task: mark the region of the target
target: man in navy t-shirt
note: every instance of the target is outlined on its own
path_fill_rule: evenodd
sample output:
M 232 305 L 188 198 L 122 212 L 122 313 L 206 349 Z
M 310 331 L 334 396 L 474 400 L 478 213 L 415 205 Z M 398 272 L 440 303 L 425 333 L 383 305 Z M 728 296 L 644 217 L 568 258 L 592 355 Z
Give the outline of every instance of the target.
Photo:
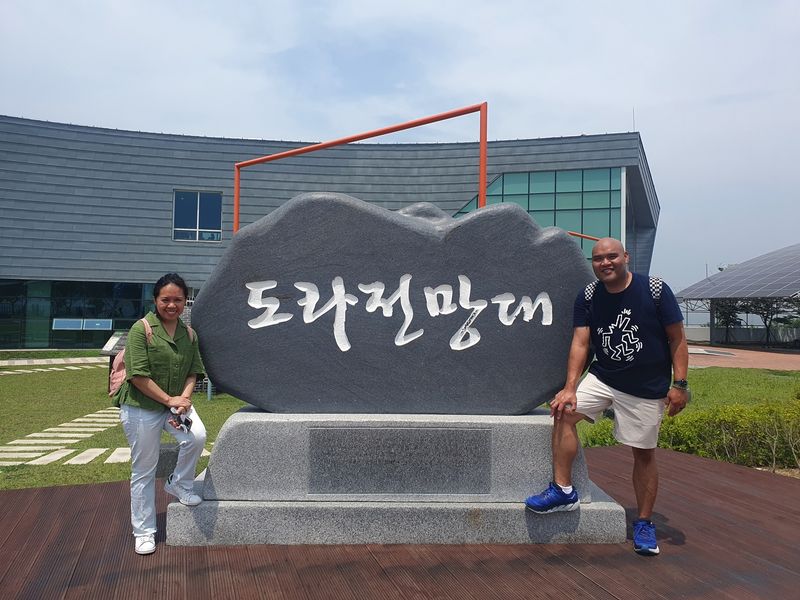
M 613 407 L 615 413 L 614 436 L 620 442 L 631 447 L 634 459 L 632 478 L 638 506 L 638 518 L 633 522 L 635 552 L 646 555 L 659 554 L 652 517 L 659 479 L 654 455 L 664 409 L 672 417 L 684 408 L 688 399 L 688 351 L 681 312 L 670 288 L 660 280 L 635 274 L 628 270 L 629 257 L 619 240 L 604 237 L 595 244 L 592 254 L 592 267 L 598 280 L 579 293 L 574 305 L 574 333 L 569 355 L 566 384 L 549 405 L 554 419 L 552 443 L 554 480 L 545 491 L 526 500 L 527 509 L 540 513 L 574 510 L 579 506 L 578 496 L 571 483 L 572 465 L 579 447 L 576 425 L 582 418 L 593 422 L 606 408 Z M 592 348 L 596 358 L 582 382 L 581 375 L 590 356 Z

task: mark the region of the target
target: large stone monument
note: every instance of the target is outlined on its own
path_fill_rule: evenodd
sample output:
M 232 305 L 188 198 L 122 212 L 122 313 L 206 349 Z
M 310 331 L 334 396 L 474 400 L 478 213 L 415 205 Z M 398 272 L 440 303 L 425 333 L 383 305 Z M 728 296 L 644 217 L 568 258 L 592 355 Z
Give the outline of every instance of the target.
M 173 502 L 168 508 L 167 539 L 169 544 L 432 543 L 618 542 L 625 539 L 624 511 L 590 482 L 582 454 L 574 465 L 574 478 L 582 500 L 580 511 L 541 516 L 524 511 L 523 498 L 547 485 L 551 476 L 550 417 L 536 407 L 551 398 L 563 383 L 572 328 L 574 294 L 593 277 L 579 247 L 559 228 L 540 229 L 517 205 L 493 206 L 455 220 L 427 203 L 392 212 L 340 194 L 304 194 L 239 232 L 198 296 L 192 316 L 210 378 L 216 386 L 254 405 L 228 419 L 216 440 L 208 468 L 196 484 L 205 501 L 192 509 Z

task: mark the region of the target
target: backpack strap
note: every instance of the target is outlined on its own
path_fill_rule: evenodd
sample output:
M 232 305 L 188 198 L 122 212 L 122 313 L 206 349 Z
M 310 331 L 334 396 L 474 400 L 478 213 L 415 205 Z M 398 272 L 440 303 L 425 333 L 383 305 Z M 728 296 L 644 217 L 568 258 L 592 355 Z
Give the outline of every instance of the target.
M 663 285 L 663 281 L 660 277 L 650 276 L 649 279 L 649 286 L 650 292 L 656 307 L 660 309 L 661 296 Z M 587 306 L 592 300 L 597 287 L 599 283 L 599 280 L 595 280 L 587 285 L 584 290 L 584 296 Z
M 193 329 L 189 325 L 185 325 L 187 329 L 187 332 L 191 343 L 192 342 L 193 344 L 195 337 L 195 333 Z
M 663 281 L 660 277 L 649 276 L 649 286 L 652 297 L 656 307 L 660 309 L 661 296 L 663 285 Z
M 587 304 L 591 302 L 596 289 L 598 284 L 599 284 L 599 280 L 595 280 L 587 285 L 584 290 L 584 297 Z
M 145 332 L 147 346 L 152 344 L 153 332 L 152 328 L 146 318 L 141 318 L 140 321 L 143 325 Z

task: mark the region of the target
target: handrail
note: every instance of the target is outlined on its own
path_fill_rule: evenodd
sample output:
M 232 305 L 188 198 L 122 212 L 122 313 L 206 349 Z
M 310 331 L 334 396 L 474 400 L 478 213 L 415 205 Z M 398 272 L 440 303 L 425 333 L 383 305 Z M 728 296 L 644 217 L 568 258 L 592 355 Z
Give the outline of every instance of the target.
M 453 110 L 391 126 L 322 143 L 313 144 L 282 152 L 235 163 L 234 182 L 234 209 L 233 232 L 237 232 L 239 228 L 240 194 L 240 170 L 247 167 L 349 143 L 396 132 L 476 112 L 480 112 L 479 169 L 479 176 L 478 207 L 484 207 L 486 203 L 487 163 L 487 137 L 488 103 L 484 102 L 462 108 Z

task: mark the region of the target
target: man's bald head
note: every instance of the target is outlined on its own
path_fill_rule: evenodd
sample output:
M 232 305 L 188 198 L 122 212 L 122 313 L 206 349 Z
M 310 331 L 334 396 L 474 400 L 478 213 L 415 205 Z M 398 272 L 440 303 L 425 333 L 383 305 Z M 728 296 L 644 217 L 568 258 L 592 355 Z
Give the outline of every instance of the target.
M 627 253 L 621 241 L 615 238 L 609 237 L 598 239 L 593 248 L 592 254 L 599 253 L 605 253 L 611 251 L 615 251 L 621 254 Z
M 615 293 L 625 288 L 629 281 L 628 263 L 629 257 L 621 241 L 607 236 L 597 241 L 592 250 L 592 267 L 596 276 L 606 287 L 609 292 Z

